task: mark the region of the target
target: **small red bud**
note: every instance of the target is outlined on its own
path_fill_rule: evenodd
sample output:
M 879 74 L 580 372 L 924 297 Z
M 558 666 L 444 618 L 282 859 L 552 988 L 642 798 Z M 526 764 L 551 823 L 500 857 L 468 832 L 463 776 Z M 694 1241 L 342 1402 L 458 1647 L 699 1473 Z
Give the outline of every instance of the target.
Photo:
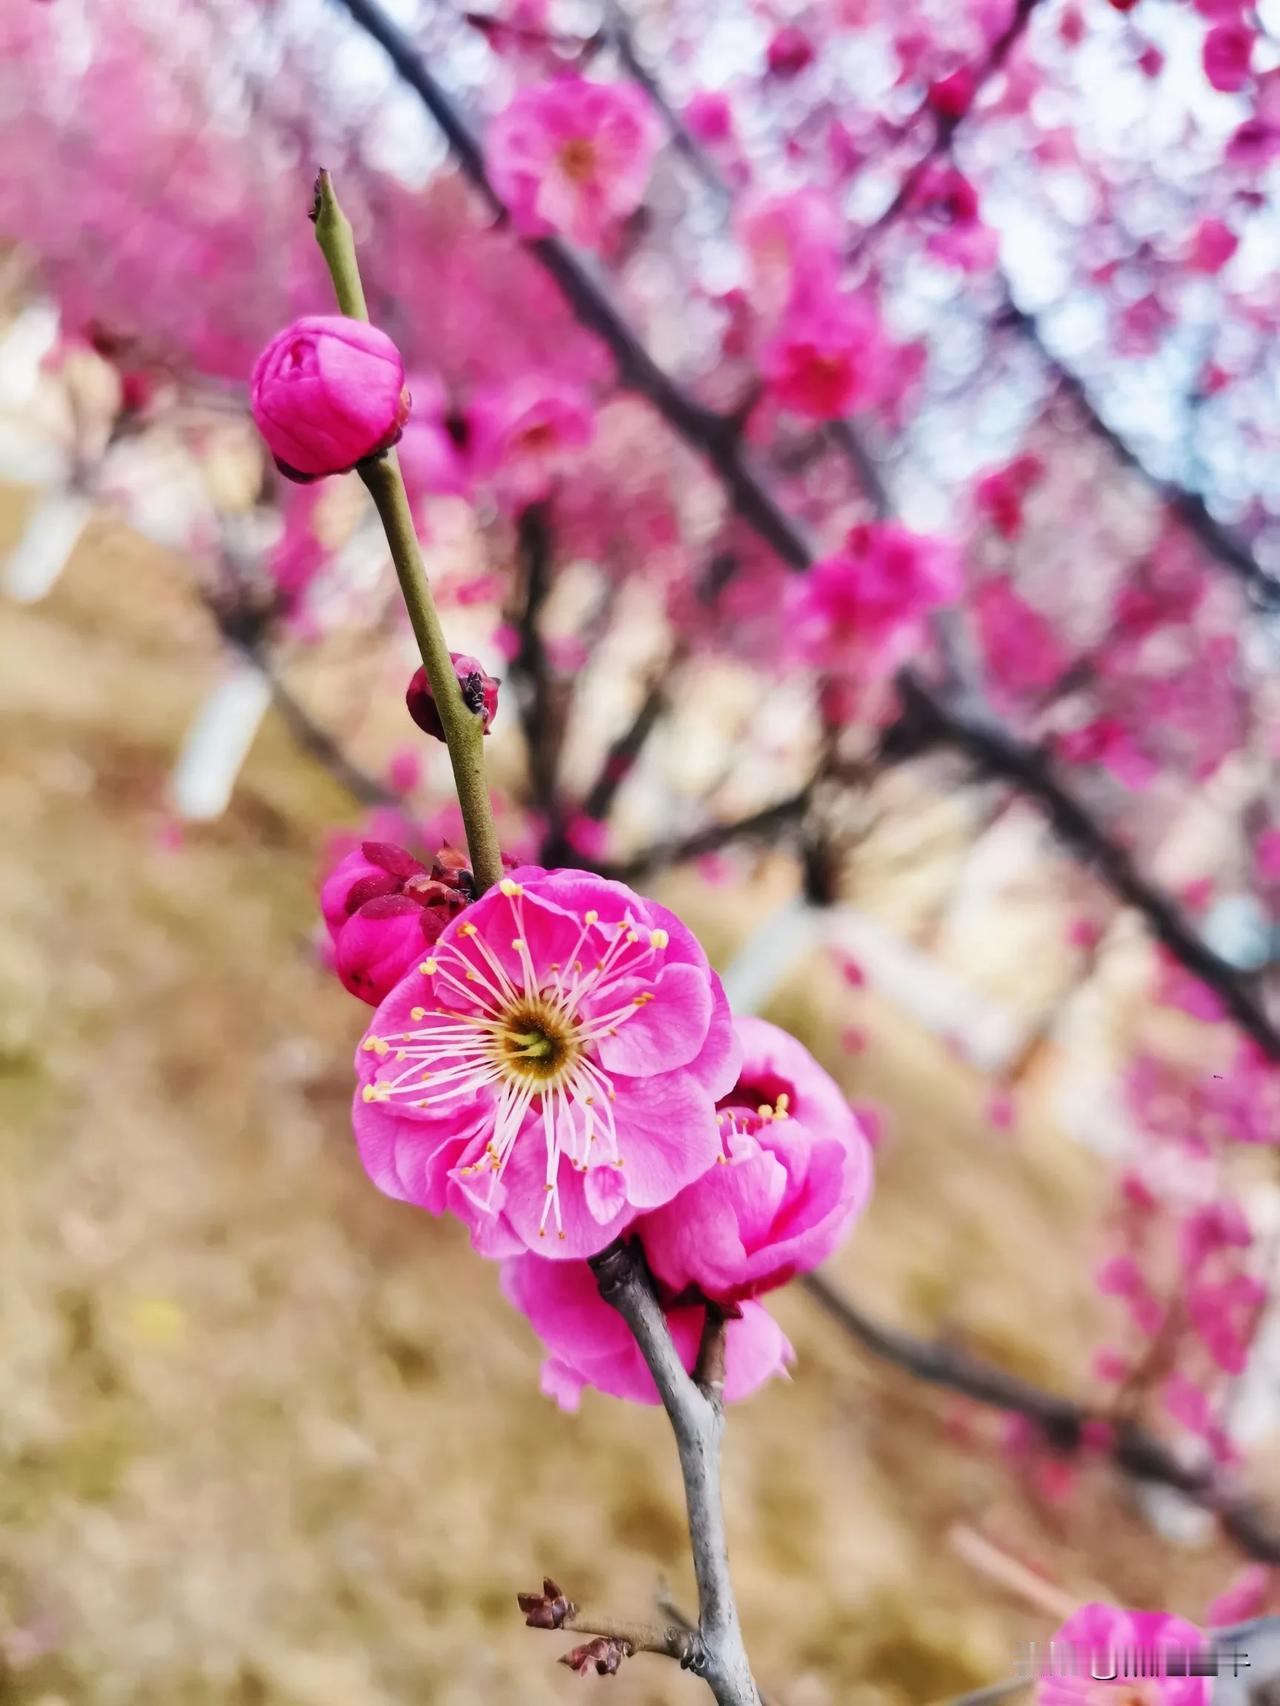
M 483 718 L 483 732 L 488 735 L 497 709 L 499 681 L 488 675 L 476 658 L 465 654 L 451 653 L 451 658 L 465 705 L 470 712 Z M 425 669 L 421 667 L 413 673 L 406 694 L 406 704 L 411 718 L 419 728 L 438 739 L 445 740 L 444 732 Z

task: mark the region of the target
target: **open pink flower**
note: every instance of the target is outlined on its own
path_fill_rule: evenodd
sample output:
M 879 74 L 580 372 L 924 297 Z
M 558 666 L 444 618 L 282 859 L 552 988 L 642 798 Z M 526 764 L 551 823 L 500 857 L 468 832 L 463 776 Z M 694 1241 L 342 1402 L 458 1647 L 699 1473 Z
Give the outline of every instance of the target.
M 550 1353 L 543 1367 L 542 1389 L 565 1410 L 576 1410 L 582 1389 L 588 1386 L 618 1398 L 655 1405 L 660 1399 L 640 1350 L 621 1316 L 600 1298 L 594 1276 L 586 1262 L 549 1262 L 527 1253 L 504 1262 L 501 1281 L 508 1299 L 527 1317 Z M 747 1397 L 773 1376 L 783 1374 L 794 1353 L 784 1334 L 762 1304 L 743 1303 L 740 1316 L 727 1322 L 725 1341 L 725 1398 L 731 1402 Z M 705 1316 L 703 1305 L 678 1307 L 667 1311 L 667 1325 L 686 1369 L 693 1371 Z
M 559 476 L 571 465 L 577 453 L 592 441 L 595 423 L 590 400 L 577 386 L 530 374 L 510 384 L 491 387 L 475 395 L 469 411 L 470 451 L 476 475 L 490 481 L 502 497 L 518 509 L 546 498 Z
M 371 1005 L 378 1005 L 421 958 L 468 900 L 470 879 L 457 856 L 444 849 L 430 871 L 402 846 L 368 839 L 340 860 L 321 888 L 321 908 L 334 950 L 334 965 L 345 988 Z
M 877 315 L 863 298 L 822 291 L 815 298 L 807 290 L 794 296 L 777 330 L 761 351 L 760 368 L 768 393 L 780 406 L 815 420 L 836 420 L 877 400 L 883 386 L 885 347 Z
M 1206 1641 L 1203 1632 L 1185 1619 L 1160 1612 L 1131 1610 L 1094 1602 L 1075 1611 L 1051 1638 L 1056 1664 L 1039 1680 L 1036 1691 L 1037 1706 L 1111 1706 L 1118 1698 L 1140 1694 L 1147 1706 L 1208 1706 L 1209 1684 L 1207 1677 L 1176 1674 L 1186 1668 L 1186 1655 L 1204 1651 Z M 1157 1674 L 1133 1681 L 1128 1689 L 1118 1692 L 1116 1683 L 1127 1655 L 1132 1665 L 1137 1654 L 1150 1659 Z
M 892 673 L 920 640 L 927 613 L 957 597 L 963 581 L 959 558 L 949 543 L 888 523 L 861 523 L 849 531 L 844 552 L 818 562 L 799 580 L 792 597 L 792 642 L 800 658 L 812 667 L 839 677 L 880 680 Z
M 404 426 L 397 453 L 408 496 L 413 506 L 426 496 L 469 495 L 471 475 L 464 447 L 465 423 L 451 413 L 446 393 L 438 379 L 428 374 L 416 374 L 411 378 L 412 410 Z
M 381 1005 L 357 1055 L 356 1136 L 366 1168 L 380 1189 L 435 1212 L 450 1209 L 468 1224 L 481 1253 L 504 1256 L 525 1248 L 563 1258 L 597 1253 L 641 1211 L 659 1207 L 713 1164 L 721 1149 L 714 1104 L 736 1081 L 739 1053 L 723 991 L 698 942 L 672 913 L 623 886 L 583 872 L 523 867 L 473 903 Z
M 744 1058 L 737 1085 L 721 1103 L 722 1165 L 716 1165 L 665 1206 L 644 1217 L 637 1229 L 655 1276 L 677 1294 L 694 1285 L 716 1301 L 732 1302 L 755 1296 L 821 1264 L 839 1244 L 868 1199 L 872 1177 L 871 1148 L 841 1090 L 801 1044 L 785 1032 L 759 1018 L 743 1017 L 734 1021 Z
M 1203 63 L 1207 79 L 1214 88 L 1222 92 L 1239 92 L 1249 80 L 1255 33 L 1241 21 L 1217 24 L 1207 32 L 1203 49 Z
M 252 410 L 255 421 L 282 473 L 304 481 L 342 472 L 397 442 L 411 404 L 401 357 L 392 340 L 374 326 L 341 316 L 308 316 L 294 322 L 275 337 L 258 358 L 252 374 Z
M 589 248 L 599 248 L 618 223 L 640 206 L 660 136 L 652 108 L 642 91 L 629 84 L 597 83 L 567 75 L 544 85 L 524 87 L 492 122 L 487 158 L 493 183 L 521 235 L 535 237 L 558 232 Z

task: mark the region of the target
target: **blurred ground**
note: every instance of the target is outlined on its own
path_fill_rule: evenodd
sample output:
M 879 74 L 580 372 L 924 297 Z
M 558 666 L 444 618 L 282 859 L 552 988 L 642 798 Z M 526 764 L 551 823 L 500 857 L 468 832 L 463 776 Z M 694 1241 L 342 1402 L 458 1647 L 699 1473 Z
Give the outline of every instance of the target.
M 312 958 L 313 877 L 320 834 L 351 807 L 272 722 L 260 737 L 230 815 L 173 847 L 165 834 L 161 787 L 180 734 L 218 662 L 204 619 L 160 554 L 106 521 L 95 526 L 51 600 L 30 610 L 0 605 L 0 1121 L 4 1134 L 0 1579 L 0 1700 L 54 1706 L 376 1706 L 606 1699 L 617 1706 L 706 1700 L 704 1686 L 660 1659 L 636 1659 L 613 1681 L 579 1681 L 553 1662 L 567 1641 L 524 1630 L 513 1597 L 549 1571 L 578 1599 L 647 1614 L 659 1572 L 691 1600 L 674 1450 L 661 1416 L 588 1394 L 579 1417 L 564 1417 L 538 1395 L 536 1342 L 455 1230 L 374 1193 L 348 1138 L 349 1057 L 364 1015 Z M 798 1292 L 777 1304 L 800 1355 L 795 1374 L 732 1414 L 725 1469 L 735 1573 L 757 1673 L 784 1706 L 930 1701 L 1011 1671 L 1023 1643 L 1051 1625 L 957 1559 L 945 1536 L 961 1520 L 1048 1574 L 1075 1600 L 1105 1596 L 1199 1615 L 1231 1567 L 1222 1549 L 1176 1550 L 1150 1532 L 1107 1471 L 1086 1470 L 1067 1503 L 1045 1504 L 1000 1454 L 993 1420 L 975 1417 L 967 1440 L 954 1407 L 839 1340 Z M 1098 1328 L 1088 1281 L 1103 1185 L 1090 1158 L 1024 1107 L 1016 1133 L 990 1131 L 980 1081 L 902 1017 L 866 998 L 867 1050 L 841 1061 L 824 974 L 797 979 L 776 1011 L 844 1075 L 853 1094 L 885 1103 L 891 1127 L 872 1210 L 837 1272 L 863 1303 L 904 1324 L 956 1330 L 1021 1372 L 1079 1391 Z M 722 958 L 752 909 L 742 896 L 684 886 L 672 895 Z M 300 684 L 321 701 L 361 687 L 341 672 Z M 0 550 L 18 534 L 21 504 L 0 506 Z

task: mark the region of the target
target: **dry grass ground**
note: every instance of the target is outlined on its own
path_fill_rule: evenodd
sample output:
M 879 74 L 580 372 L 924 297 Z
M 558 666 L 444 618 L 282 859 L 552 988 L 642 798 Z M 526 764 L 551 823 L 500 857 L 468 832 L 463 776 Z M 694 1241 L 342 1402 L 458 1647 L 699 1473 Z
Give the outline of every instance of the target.
M 54 1706 L 453 1706 L 607 1698 L 617 1706 L 700 1701 L 703 1686 L 658 1659 L 635 1660 L 616 1680 L 581 1682 L 554 1664 L 559 1640 L 523 1629 L 513 1595 L 550 1571 L 579 1598 L 647 1611 L 659 1571 L 690 1597 L 674 1451 L 660 1415 L 589 1395 L 579 1416 L 563 1417 L 538 1395 L 536 1343 L 456 1231 L 375 1194 L 348 1141 L 349 1058 L 362 1013 L 314 963 L 312 878 L 319 834 L 350 807 L 269 723 L 229 816 L 172 849 L 161 836 L 161 785 L 180 731 L 217 665 L 203 622 L 158 554 L 104 522 L 45 605 L 0 609 L 0 1120 L 3 1126 L 3 1406 L 0 1410 L 0 1700 Z M 733 1553 L 747 1631 L 760 1675 L 783 1706 L 928 1701 L 1010 1670 L 1020 1645 L 1049 1626 L 958 1560 L 945 1537 L 962 1520 L 1047 1572 L 1074 1598 L 1108 1595 L 1198 1614 L 1229 1565 L 1219 1547 L 1176 1552 L 1149 1532 L 1106 1470 L 1089 1470 L 1065 1507 L 1041 1504 L 994 1447 L 960 1439 L 943 1400 L 836 1340 L 805 1296 L 777 1303 L 800 1355 L 795 1376 L 733 1413 L 725 1463 Z M 1078 1388 L 1097 1329 L 1088 1281 L 1100 1187 L 1090 1163 L 1026 1110 L 1017 1133 L 994 1136 L 982 1116 L 983 1086 L 901 1016 L 867 1001 L 870 1048 L 842 1066 L 854 1094 L 884 1102 L 892 1124 L 874 1203 L 838 1274 L 867 1303 L 903 1323 L 959 1329 L 1021 1371 Z M 831 1060 L 830 991 L 814 974 L 786 992 L 784 1014 Z M 730 945 L 743 898 L 686 887 L 678 898 L 715 950 Z M 14 501 L 0 516 L 0 547 L 19 525 Z

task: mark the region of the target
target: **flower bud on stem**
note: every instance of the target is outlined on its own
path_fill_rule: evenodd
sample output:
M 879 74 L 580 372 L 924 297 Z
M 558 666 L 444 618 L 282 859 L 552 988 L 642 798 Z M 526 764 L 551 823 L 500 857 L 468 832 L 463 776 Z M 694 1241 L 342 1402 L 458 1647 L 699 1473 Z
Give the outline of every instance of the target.
M 468 710 L 461 693 L 427 578 L 400 469 L 394 451 L 387 451 L 360 464 L 358 470 L 378 510 L 448 747 L 478 894 L 501 880 L 503 869 L 484 769 L 482 717 Z M 348 318 L 369 321 L 352 230 L 337 200 L 328 172 L 318 173 L 312 212 L 317 241 L 330 272 L 339 308 Z

